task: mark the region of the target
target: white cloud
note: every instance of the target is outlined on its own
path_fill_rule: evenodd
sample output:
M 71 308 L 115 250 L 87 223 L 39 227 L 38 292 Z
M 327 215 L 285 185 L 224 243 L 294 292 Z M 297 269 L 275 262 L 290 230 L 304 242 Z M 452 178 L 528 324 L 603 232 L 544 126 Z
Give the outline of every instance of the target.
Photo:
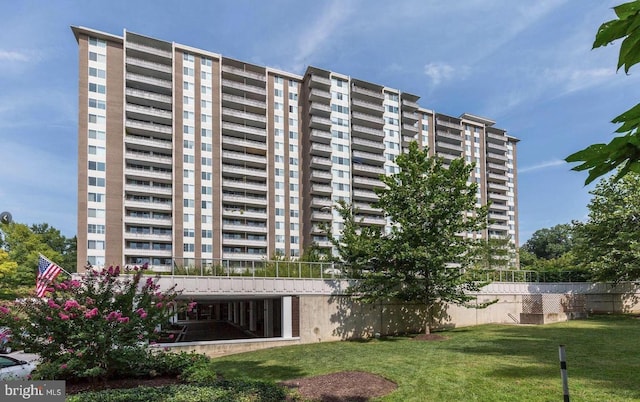
M 353 4 L 348 1 L 343 1 L 333 0 L 327 7 L 306 32 L 301 32 L 297 50 L 291 70 L 301 74 L 306 65 L 309 65 L 309 58 L 313 55 L 321 50 L 329 40 L 334 32 L 340 32 L 340 28 L 344 23 L 353 11 Z
M 543 162 L 533 165 L 518 169 L 518 173 L 520 174 L 534 171 L 546 169 L 562 165 L 567 165 L 566 161 L 558 159 L 547 161 Z
M 449 64 L 442 62 L 431 62 L 433 63 L 426 64 L 424 68 L 424 73 L 430 78 L 433 85 L 438 85 L 444 82 L 452 80 L 452 79 L 461 80 L 467 77 L 470 70 L 468 66 L 455 67 Z
M 0 61 L 7 61 L 11 62 L 22 61 L 29 61 L 30 58 L 27 55 L 27 54 L 15 51 L 11 51 L 1 50 L 0 48 Z

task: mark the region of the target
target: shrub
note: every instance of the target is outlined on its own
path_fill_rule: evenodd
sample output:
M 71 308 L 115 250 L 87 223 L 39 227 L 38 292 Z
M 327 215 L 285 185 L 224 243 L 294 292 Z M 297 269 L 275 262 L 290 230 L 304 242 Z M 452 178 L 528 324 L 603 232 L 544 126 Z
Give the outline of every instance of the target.
M 34 379 L 51 379 L 112 378 L 116 375 L 123 376 L 145 375 L 145 367 L 149 365 L 148 344 L 158 338 L 157 327 L 168 322 L 168 318 L 178 310 L 188 307 L 178 305 L 175 298 L 180 294 L 173 288 L 160 292 L 156 278 L 143 275 L 146 267 L 127 270 L 122 275 L 119 266 L 101 270 L 89 270 L 78 279 L 54 284 L 48 288 L 49 298 L 31 298 L 17 301 L 11 306 L 0 306 L 0 326 L 9 326 L 14 341 L 25 349 L 39 354 L 42 363 L 34 373 Z

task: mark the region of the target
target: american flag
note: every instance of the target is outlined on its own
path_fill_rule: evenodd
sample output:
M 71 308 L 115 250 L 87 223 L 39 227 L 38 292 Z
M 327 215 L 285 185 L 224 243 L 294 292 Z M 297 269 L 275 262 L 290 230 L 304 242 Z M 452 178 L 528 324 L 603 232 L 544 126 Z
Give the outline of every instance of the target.
M 62 269 L 57 265 L 53 263 L 46 258 L 40 254 L 38 269 L 38 274 L 36 282 L 36 291 L 38 297 L 44 297 L 46 290 L 48 286 L 58 275 Z

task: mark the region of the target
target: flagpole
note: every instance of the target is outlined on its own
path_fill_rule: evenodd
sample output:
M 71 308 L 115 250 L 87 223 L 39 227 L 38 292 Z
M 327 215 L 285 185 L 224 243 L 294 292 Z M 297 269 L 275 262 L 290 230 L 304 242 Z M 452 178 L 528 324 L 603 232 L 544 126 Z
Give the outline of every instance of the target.
M 71 277 L 73 275 L 67 271 L 58 264 L 56 264 L 60 269 L 60 270 L 66 274 Z M 51 262 L 48 258 L 40 253 L 39 256 L 44 259 Z

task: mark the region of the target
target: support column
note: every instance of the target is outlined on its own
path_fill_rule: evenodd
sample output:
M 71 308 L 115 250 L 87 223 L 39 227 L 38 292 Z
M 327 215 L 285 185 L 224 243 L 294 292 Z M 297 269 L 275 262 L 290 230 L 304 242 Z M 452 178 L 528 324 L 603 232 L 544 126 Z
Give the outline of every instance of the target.
M 281 314 L 282 324 L 281 322 L 282 334 L 283 338 L 292 338 L 292 296 L 286 296 L 282 298 L 281 307 L 282 311 Z
M 249 303 L 249 330 L 252 331 L 256 331 L 257 327 L 257 322 L 256 318 L 257 314 L 256 307 L 256 302 L 252 299 Z
M 264 337 L 273 337 L 273 301 L 270 299 L 264 299 Z
M 246 302 L 241 301 L 240 303 L 239 301 L 239 322 L 240 326 L 244 328 L 246 325 L 245 303 Z

